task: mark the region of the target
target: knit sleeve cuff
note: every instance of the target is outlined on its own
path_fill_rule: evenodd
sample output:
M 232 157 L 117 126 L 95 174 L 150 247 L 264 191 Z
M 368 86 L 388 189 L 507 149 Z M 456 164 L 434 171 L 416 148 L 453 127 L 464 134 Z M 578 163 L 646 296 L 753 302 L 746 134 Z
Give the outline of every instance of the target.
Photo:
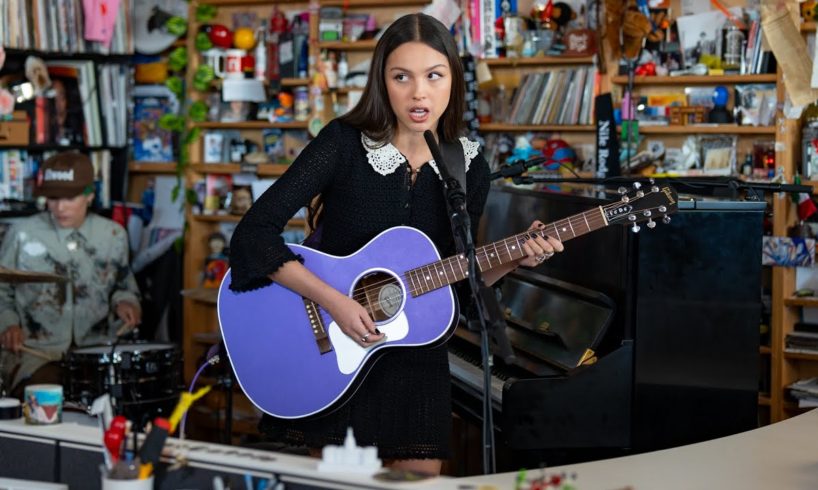
M 268 277 L 276 272 L 287 262 L 293 261 L 304 262 L 303 257 L 286 248 L 285 252 L 266 264 L 253 271 L 232 270 L 231 275 L 231 283 L 228 287 L 235 292 L 246 292 L 268 286 L 274 282 Z M 236 277 L 243 278 L 237 281 Z

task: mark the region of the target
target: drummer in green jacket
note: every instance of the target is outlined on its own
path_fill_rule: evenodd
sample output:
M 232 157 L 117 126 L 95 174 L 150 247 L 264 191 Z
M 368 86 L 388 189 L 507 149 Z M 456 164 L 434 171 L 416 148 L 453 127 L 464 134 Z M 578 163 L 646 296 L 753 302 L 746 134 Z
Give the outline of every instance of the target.
M 0 282 L 0 366 L 6 389 L 19 398 L 25 385 L 39 383 L 63 383 L 59 360 L 72 347 L 105 343 L 141 323 L 140 297 L 136 282 L 129 265 L 127 233 L 118 223 L 89 212 L 89 208 L 94 198 L 94 173 L 92 164 L 86 155 L 65 151 L 46 160 L 41 169 L 41 183 L 35 192 L 47 198 L 47 211 L 22 219 L 11 226 L 0 248 L 0 266 L 17 270 L 52 273 L 65 281 L 45 283 L 21 282 L 15 284 Z

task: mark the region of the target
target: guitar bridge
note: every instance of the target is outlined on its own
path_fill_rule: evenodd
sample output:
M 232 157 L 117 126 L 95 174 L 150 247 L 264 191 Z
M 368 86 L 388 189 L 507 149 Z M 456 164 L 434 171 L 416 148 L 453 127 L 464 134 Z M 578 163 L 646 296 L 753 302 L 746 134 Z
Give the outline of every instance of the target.
M 309 321 L 311 329 L 315 338 L 316 343 L 319 349 L 320 354 L 325 354 L 333 350 L 321 315 L 320 315 L 318 306 L 315 302 L 303 297 L 302 298 Z

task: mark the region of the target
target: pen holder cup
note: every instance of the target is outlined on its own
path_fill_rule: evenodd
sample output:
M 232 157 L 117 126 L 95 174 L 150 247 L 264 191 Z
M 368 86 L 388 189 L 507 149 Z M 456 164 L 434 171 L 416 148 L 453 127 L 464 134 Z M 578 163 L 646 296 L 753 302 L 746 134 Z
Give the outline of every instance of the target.
M 155 477 L 151 476 L 145 479 L 136 479 L 120 480 L 111 479 L 105 476 L 102 476 L 102 490 L 153 490 L 154 478 Z

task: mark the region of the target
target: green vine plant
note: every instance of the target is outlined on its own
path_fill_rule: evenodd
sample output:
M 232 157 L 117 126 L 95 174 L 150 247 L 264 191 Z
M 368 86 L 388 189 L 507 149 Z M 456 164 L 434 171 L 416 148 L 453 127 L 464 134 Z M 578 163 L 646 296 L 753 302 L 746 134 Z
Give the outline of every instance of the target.
M 184 187 L 184 176 L 190 161 L 189 147 L 201 137 L 201 128 L 190 124 L 204 122 L 207 116 L 207 105 L 201 101 L 192 101 L 188 96 L 184 79 L 189 61 L 189 55 L 186 47 L 177 47 L 169 54 L 168 67 L 170 74 L 165 83 L 166 87 L 173 93 L 180 102 L 179 114 L 166 114 L 159 119 L 159 126 L 178 135 L 179 149 L 175 172 L 177 181 L 172 191 L 171 198 L 174 203 L 178 200 Z M 212 66 L 202 65 L 197 68 L 192 78 L 192 89 L 203 93 L 208 90 L 215 76 Z M 188 20 L 179 16 L 174 16 L 168 19 L 165 26 L 168 32 L 180 37 L 186 35 L 188 28 Z M 203 23 L 212 20 L 216 14 L 216 8 L 211 5 L 201 5 L 196 8 L 196 22 Z M 205 33 L 198 33 L 194 42 L 196 49 L 200 52 L 212 48 L 212 43 Z M 197 203 L 196 191 L 188 188 L 184 193 L 185 199 L 180 202 L 180 206 Z M 182 237 L 174 243 L 176 250 L 180 253 L 184 242 Z
M 183 178 L 190 161 L 189 147 L 201 137 L 201 128 L 189 124 L 204 122 L 207 116 L 207 105 L 201 101 L 192 101 L 188 96 L 184 79 L 189 62 L 189 55 L 186 47 L 178 47 L 169 54 L 168 68 L 171 73 L 164 85 L 174 94 L 181 103 L 179 114 L 166 114 L 159 119 L 159 126 L 178 134 L 179 150 L 176 166 L 177 183 L 172 192 L 172 201 L 177 202 L 184 186 Z M 203 93 L 208 90 L 215 76 L 212 66 L 202 65 L 197 68 L 192 77 L 192 89 Z M 179 16 L 173 16 L 165 22 L 167 31 L 179 37 L 186 35 L 188 28 L 188 20 Z M 203 23 L 212 20 L 216 14 L 216 8 L 211 5 L 201 5 L 196 8 L 196 22 Z M 212 43 L 205 33 L 199 33 L 194 40 L 195 47 L 200 52 L 212 48 Z M 185 189 L 185 198 L 181 205 L 196 203 L 197 196 L 193 189 Z

